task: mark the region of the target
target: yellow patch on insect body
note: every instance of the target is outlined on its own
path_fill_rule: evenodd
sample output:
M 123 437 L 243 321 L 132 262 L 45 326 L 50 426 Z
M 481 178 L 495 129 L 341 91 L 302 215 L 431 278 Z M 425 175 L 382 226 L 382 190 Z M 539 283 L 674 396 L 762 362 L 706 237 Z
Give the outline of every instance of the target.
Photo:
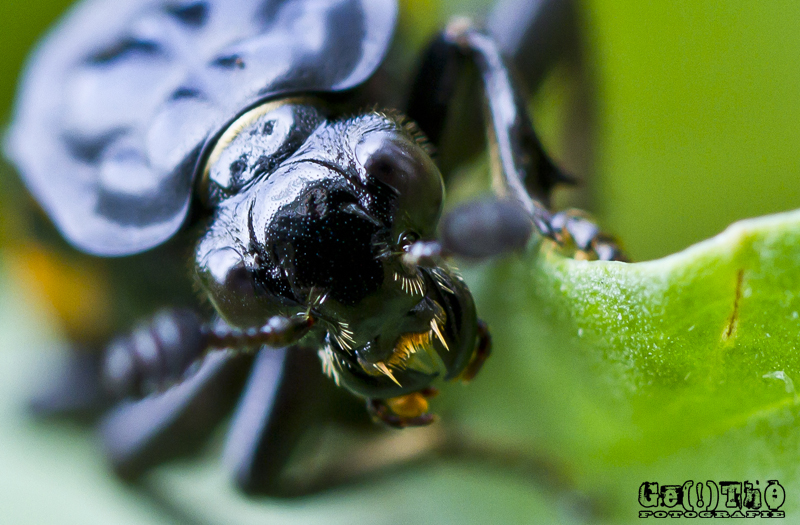
M 426 398 L 419 392 L 409 394 L 387 399 L 385 402 L 392 412 L 398 416 L 406 418 L 415 418 L 427 413 L 429 408 L 429 404 Z
M 387 361 L 388 365 L 394 368 L 406 368 L 405 363 L 409 358 L 418 352 L 427 352 L 431 344 L 432 339 L 430 332 L 424 332 L 422 333 L 407 333 L 400 337 L 394 351 Z

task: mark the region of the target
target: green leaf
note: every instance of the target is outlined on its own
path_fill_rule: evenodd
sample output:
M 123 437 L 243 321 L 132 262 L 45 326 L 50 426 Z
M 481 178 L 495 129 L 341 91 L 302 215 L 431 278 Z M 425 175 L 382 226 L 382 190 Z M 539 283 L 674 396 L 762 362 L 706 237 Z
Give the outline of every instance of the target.
M 793 382 L 800 380 L 800 211 L 738 222 L 716 237 L 663 259 L 633 264 L 579 261 L 561 256 L 549 241 L 518 260 L 501 263 L 488 273 L 474 276 L 479 302 L 497 336 L 498 359 L 506 361 L 505 381 L 498 379 L 472 416 L 498 428 L 509 414 L 499 407 L 512 402 L 502 389 L 526 384 L 516 391 L 515 433 L 528 433 L 574 467 L 587 490 L 600 489 L 614 495 L 617 517 L 635 517 L 637 486 L 645 480 L 678 485 L 689 479 L 714 480 L 776 479 L 789 484 L 798 482 L 794 459 L 799 439 L 790 431 L 796 424 L 798 401 Z

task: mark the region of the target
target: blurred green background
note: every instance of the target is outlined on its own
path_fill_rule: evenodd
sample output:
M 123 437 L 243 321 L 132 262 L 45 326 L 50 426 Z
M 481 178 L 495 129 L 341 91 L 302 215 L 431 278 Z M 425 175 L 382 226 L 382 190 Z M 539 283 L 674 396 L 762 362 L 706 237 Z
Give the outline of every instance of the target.
M 634 260 L 662 257 L 721 231 L 734 220 L 798 207 L 800 200 L 800 41 L 800 3 L 788 1 L 669 1 L 656 2 L 591 0 L 580 4 L 585 30 L 585 51 L 596 91 L 595 157 L 586 201 L 605 228 L 620 237 Z M 58 338 L 48 326 L 48 313 L 30 301 L 14 284 L 0 279 L 0 355 L 6 360 L 0 368 L 0 523 L 169 523 L 177 519 L 162 507 L 109 479 L 89 432 L 76 427 L 33 424 L 23 417 L 21 403 L 35 373 L 31 355 L 48 357 L 44 349 Z M 332 494 L 294 503 L 246 502 L 231 493 L 212 459 L 204 463 L 180 465 L 155 478 L 154 484 L 178 495 L 209 523 L 336 522 L 394 523 L 411 520 L 432 522 L 547 521 L 566 519 L 548 492 L 509 479 L 501 472 L 479 473 L 450 465 L 402 476 L 359 493 Z M 515 363 L 502 356 L 503 348 L 498 346 L 492 366 L 465 394 L 465 404 L 474 403 L 477 416 L 466 412 L 465 419 L 527 431 L 537 423 L 508 419 L 520 416 L 520 407 L 497 411 L 497 407 L 532 403 L 530 419 L 541 418 L 543 426 L 558 419 L 545 383 L 515 391 Z M 0 121 L 7 122 L 18 75 L 25 56 L 40 35 L 70 2 L 48 0 L 0 1 Z M 415 2 L 418 12 L 407 15 L 425 33 L 456 12 L 481 13 L 486 2 Z M 611 486 L 624 487 L 623 500 L 633 505 L 636 487 L 645 478 L 609 472 Z M 562 153 L 556 128 L 544 122 L 545 140 L 558 157 Z M 533 433 L 552 449 L 563 436 L 557 430 L 541 429 Z M 607 476 L 597 461 L 586 478 L 602 481 Z M 5 191 L 0 202 L 7 207 L 17 199 Z M 5 166 L 0 182 L 5 189 L 9 169 Z M 569 367 L 563 363 L 549 363 L 560 372 Z M 539 393 L 541 397 L 519 398 L 520 393 Z M 656 467 L 671 459 L 651 458 Z M 692 464 L 684 455 L 676 461 Z M 526 325 L 519 332 L 536 331 Z M 536 104 L 547 106 L 547 97 Z

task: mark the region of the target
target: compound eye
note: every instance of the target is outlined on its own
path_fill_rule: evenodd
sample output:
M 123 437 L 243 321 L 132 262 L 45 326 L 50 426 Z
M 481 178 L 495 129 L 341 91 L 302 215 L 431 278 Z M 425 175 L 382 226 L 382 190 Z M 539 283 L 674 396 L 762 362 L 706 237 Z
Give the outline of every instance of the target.
M 443 197 L 443 183 L 438 169 L 428 155 L 416 143 L 397 133 L 387 132 L 374 132 L 365 135 L 355 150 L 356 159 L 363 168 L 364 182 L 368 185 L 378 181 L 398 192 L 400 210 L 413 221 L 409 227 L 427 234 L 434 227 L 440 213 Z
M 232 248 L 226 247 L 214 250 L 209 253 L 201 270 L 206 276 L 205 280 L 208 287 L 216 292 L 216 295 L 242 299 L 256 295 L 252 273 L 246 266 L 240 254 Z
M 239 252 L 231 247 L 213 248 L 202 257 L 198 258 L 197 277 L 208 298 L 222 318 L 233 326 L 245 327 L 252 326 L 260 326 L 265 318 L 265 309 L 261 295 L 257 291 L 253 273 L 243 260 Z
M 367 179 L 377 180 L 389 186 L 401 194 L 407 193 L 414 180 L 424 175 L 420 174 L 422 168 L 413 156 L 410 144 L 404 144 L 393 141 L 388 134 L 380 134 L 366 138 L 356 151 L 357 158 L 363 164 Z

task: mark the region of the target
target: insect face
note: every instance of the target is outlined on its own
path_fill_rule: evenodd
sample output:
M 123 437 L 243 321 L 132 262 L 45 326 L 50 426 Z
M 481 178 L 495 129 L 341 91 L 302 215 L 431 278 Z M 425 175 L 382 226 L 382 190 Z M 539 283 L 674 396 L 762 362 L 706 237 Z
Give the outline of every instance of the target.
M 469 291 L 450 269 L 443 265 L 425 268 L 404 262 L 403 256 L 414 241 L 433 237 L 441 211 L 444 190 L 441 177 L 418 134 L 391 116 L 376 113 L 327 122 L 310 106 L 287 104 L 273 108 L 258 107 L 235 122 L 223 135 L 209 157 L 205 193 L 213 209 L 213 220 L 196 251 L 197 275 L 217 310 L 230 325 L 245 328 L 262 326 L 271 316 L 308 313 L 320 322 L 310 337 L 319 348 L 325 371 L 339 384 L 364 397 L 391 397 L 425 388 L 436 377 L 454 377 L 463 369 L 472 353 L 475 337 L 475 311 Z

